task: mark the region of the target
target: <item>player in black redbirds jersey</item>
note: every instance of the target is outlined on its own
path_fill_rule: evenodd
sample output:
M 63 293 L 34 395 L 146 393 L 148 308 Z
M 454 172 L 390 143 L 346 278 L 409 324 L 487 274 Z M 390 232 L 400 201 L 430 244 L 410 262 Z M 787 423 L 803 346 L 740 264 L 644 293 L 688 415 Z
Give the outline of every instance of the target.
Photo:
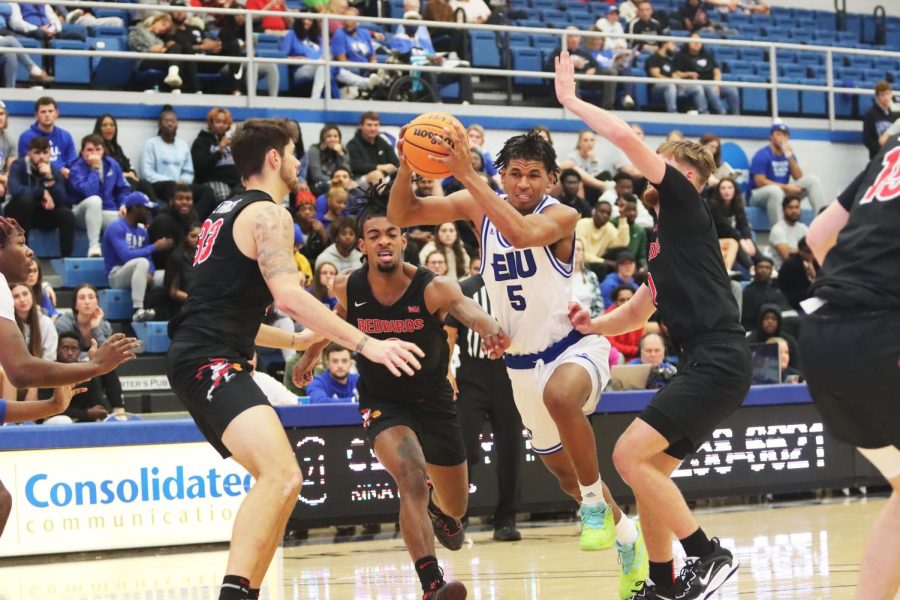
M 394 378 L 381 366 L 363 357 L 358 358 L 360 407 L 367 434 L 380 461 L 397 483 L 400 499 L 400 528 L 424 591 L 423 600 L 460 600 L 466 597 L 466 589 L 461 582 L 444 582 L 435 554 L 435 535 L 447 549 L 459 550 L 465 537 L 460 520 L 467 510 L 468 484 L 465 448 L 451 386 L 447 376 L 449 352 L 443 321 L 448 314 L 482 336 L 486 352 L 498 358 L 510 342 L 495 320 L 474 301 L 463 295 L 458 282 L 402 261 L 407 239 L 401 228 L 387 221 L 385 203 L 370 201 L 358 220 L 359 246 L 367 263 L 360 269 L 340 274 L 333 284 L 339 312 L 362 331 L 378 339 L 398 338 L 418 345 L 425 352 L 421 369 L 412 376 Z M 303 356 L 293 372 L 297 381 L 316 363 L 320 343 Z M 430 500 L 426 477 L 433 483 Z
M 871 528 L 859 575 L 856 597 L 860 599 L 894 599 L 900 585 L 900 276 L 900 138 L 895 134 L 838 198 L 811 225 L 806 239 L 822 268 L 811 289 L 811 298 L 800 304 L 807 313 L 801 323 L 800 348 L 809 389 L 832 435 L 855 446 L 878 468 L 892 486 L 892 495 Z
M 617 145 L 655 188 L 644 199 L 652 206 L 656 222 L 651 240 L 647 281 L 623 307 L 591 321 L 588 313 L 575 305 L 569 315 L 578 331 L 615 335 L 638 329 L 657 310 L 683 355 L 676 378 L 650 401 L 649 405 L 619 438 L 612 456 L 618 472 L 635 492 L 650 559 L 650 582 L 638 587 L 631 598 L 707 599 L 737 570 L 739 562 L 714 539 L 710 540 L 699 526 L 670 475 L 744 399 L 751 381 L 750 355 L 709 210 L 699 194 L 714 166 L 711 154 L 694 141 L 667 142 L 655 153 L 640 140 L 625 122 L 606 111 L 576 98 L 572 61 L 565 51 L 556 61 L 556 93 L 561 104 L 585 121 L 591 128 Z M 679 539 L 688 557 L 679 577 L 674 579 L 671 540 L 673 533 Z
M 233 158 L 248 190 L 220 204 L 202 225 L 194 262 L 194 277 L 185 307 L 169 325 L 172 342 L 167 358 L 167 372 L 173 390 L 189 411 L 202 432 L 223 457 L 233 456 L 256 480 L 235 518 L 226 575 L 219 595 L 220 600 L 255 598 L 293 507 L 302 481 L 296 459 L 276 413 L 249 374 L 254 343 L 275 348 L 303 348 L 323 336 L 364 355 L 369 360 L 386 365 L 393 375 L 411 374 L 420 366 L 414 354 L 422 352 L 407 342 L 373 340 L 341 320 L 301 287 L 293 252 L 294 225 L 289 212 L 276 204 L 296 184 L 298 165 L 289 131 L 284 120 L 250 119 L 239 128 L 232 141 Z M 297 336 L 261 323 L 274 298 L 275 306 L 312 331 Z

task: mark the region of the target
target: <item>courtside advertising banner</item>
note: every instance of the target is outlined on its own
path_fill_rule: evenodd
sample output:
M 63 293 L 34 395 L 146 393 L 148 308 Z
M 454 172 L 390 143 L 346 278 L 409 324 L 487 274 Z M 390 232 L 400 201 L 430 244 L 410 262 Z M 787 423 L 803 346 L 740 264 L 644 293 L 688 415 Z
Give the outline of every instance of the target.
M 250 475 L 233 460 L 225 460 L 207 443 L 178 444 L 11 451 L 0 452 L 0 478 L 13 497 L 12 512 L 0 542 L 0 557 L 228 541 L 234 517 L 252 482 Z

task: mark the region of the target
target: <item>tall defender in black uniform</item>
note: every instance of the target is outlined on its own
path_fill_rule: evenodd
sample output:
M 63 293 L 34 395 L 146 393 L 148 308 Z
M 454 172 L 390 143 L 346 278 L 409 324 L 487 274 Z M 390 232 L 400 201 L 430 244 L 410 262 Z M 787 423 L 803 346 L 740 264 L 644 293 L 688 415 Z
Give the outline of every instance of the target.
M 809 389 L 832 435 L 853 445 L 878 468 L 892 486 L 892 495 L 871 528 L 859 576 L 856 598 L 870 600 L 893 600 L 900 587 L 900 138 L 895 134 L 830 207 L 813 221 L 806 239 L 822 268 L 811 289 L 812 297 L 800 304 L 807 313 L 801 324 L 800 347 Z
M 572 60 L 565 51 L 556 61 L 556 93 L 562 105 L 584 120 L 591 128 L 618 146 L 654 187 L 643 198 L 655 209 L 655 224 L 649 250 L 648 280 L 623 307 L 591 321 L 588 313 L 574 305 L 569 317 L 581 332 L 616 335 L 638 329 L 657 310 L 683 355 L 676 378 L 656 395 L 618 440 L 612 457 L 618 471 L 635 493 L 650 561 L 650 583 L 638 587 L 631 598 L 708 598 L 736 571 L 739 562 L 714 539 L 710 540 L 699 526 L 670 475 L 744 399 L 751 382 L 750 354 L 718 243 L 712 216 L 699 194 L 714 166 L 712 156 L 697 143 L 686 141 L 664 143 L 656 154 L 639 139 L 625 122 L 606 111 L 577 99 Z M 672 534 L 677 536 L 688 558 L 678 578 L 674 578 L 671 544 Z
M 358 386 L 363 423 L 378 458 L 397 483 L 400 500 L 400 528 L 424 591 L 423 600 L 460 600 L 466 597 L 466 589 L 461 582 L 445 583 L 435 555 L 434 535 L 450 550 L 460 549 L 465 536 L 460 520 L 467 510 L 468 484 L 465 449 L 451 386 L 447 377 L 449 350 L 442 322 L 448 314 L 482 336 L 486 352 L 498 358 L 508 346 L 508 339 L 495 320 L 470 298 L 463 295 L 458 282 L 402 261 L 407 240 L 400 228 L 386 219 L 386 193 L 379 202 L 370 202 L 358 219 L 359 245 L 367 264 L 357 270 L 340 274 L 333 285 L 339 312 L 366 334 L 379 339 L 398 338 L 415 344 L 425 351 L 421 369 L 412 376 L 393 378 L 383 367 L 362 356 L 358 361 L 360 378 Z M 295 380 L 315 364 L 320 344 L 315 345 L 294 368 Z M 432 482 L 431 499 L 426 478 Z
M 296 183 L 298 161 L 294 155 L 294 145 L 284 121 L 252 118 L 244 123 L 232 139 L 233 160 L 246 183 L 246 191 L 220 204 L 203 224 L 194 260 L 195 275 L 185 307 L 168 327 L 172 342 L 167 358 L 168 377 L 174 392 L 188 409 L 201 431 L 223 457 L 231 456 L 256 479 L 235 518 L 226 575 L 219 595 L 220 600 L 255 598 L 297 498 L 302 479 L 292 449 L 273 409 L 251 378 L 249 365 L 254 343 L 275 348 L 303 348 L 324 336 L 346 347 L 353 348 L 374 362 L 385 364 L 394 375 L 411 374 L 420 366 L 414 354 L 422 351 L 407 342 L 373 340 L 341 320 L 302 288 L 293 254 L 293 222 L 289 213 L 272 200 L 283 198 Z M 280 310 L 319 334 L 295 335 L 261 324 L 272 299 Z

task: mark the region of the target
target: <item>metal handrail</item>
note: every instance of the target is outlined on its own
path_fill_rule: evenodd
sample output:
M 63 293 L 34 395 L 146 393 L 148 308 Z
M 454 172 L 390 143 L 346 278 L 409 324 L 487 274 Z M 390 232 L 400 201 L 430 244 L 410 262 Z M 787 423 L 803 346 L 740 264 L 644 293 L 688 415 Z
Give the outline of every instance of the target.
M 302 12 L 137 4 L 121 2 L 101 2 L 86 0 L 19 0 L 20 3 L 38 3 L 75 8 L 119 8 L 127 11 L 176 12 L 218 15 L 243 15 L 247 17 L 245 27 L 245 57 L 196 54 L 167 54 L 165 59 L 247 65 L 248 102 L 252 105 L 256 96 L 256 64 L 319 65 L 326 67 L 325 109 L 331 100 L 330 67 L 342 67 L 365 70 L 390 70 L 404 72 L 431 72 L 444 74 L 498 77 L 524 77 L 536 79 L 554 79 L 553 72 L 466 67 L 456 67 L 451 70 L 438 66 L 417 66 L 388 63 L 362 63 L 332 60 L 329 51 L 329 24 L 330 20 L 363 22 L 384 25 L 425 25 L 441 29 L 479 30 L 505 33 L 520 32 L 532 35 L 543 34 L 559 37 L 562 45 L 572 31 L 564 29 L 443 22 Z M 900 52 L 892 52 L 787 43 L 701 38 L 703 45 L 763 48 L 767 50 L 770 66 L 769 81 L 760 83 L 725 80 L 682 80 L 690 85 L 761 89 L 774 92 L 781 89 L 826 92 L 829 97 L 829 121 L 835 122 L 834 94 L 873 95 L 873 89 L 835 87 L 833 73 L 834 53 L 843 54 L 900 58 Z M 252 18 L 261 16 L 321 20 L 323 58 L 318 61 L 294 58 L 263 58 L 255 55 L 255 34 L 252 28 Z M 777 50 L 789 50 L 824 53 L 826 57 L 826 86 L 778 82 Z M 26 48 L 0 48 L 0 54 L 67 55 L 141 60 L 155 56 L 146 53 L 127 51 Z M 602 32 L 578 31 L 581 37 L 610 37 L 652 42 L 669 41 L 684 43 L 688 38 L 681 36 L 667 36 L 631 34 L 611 35 Z M 660 82 L 658 78 L 614 75 L 575 75 L 576 81 L 597 82 L 609 81 L 652 84 Z M 777 93 L 771 93 L 772 117 L 778 117 Z

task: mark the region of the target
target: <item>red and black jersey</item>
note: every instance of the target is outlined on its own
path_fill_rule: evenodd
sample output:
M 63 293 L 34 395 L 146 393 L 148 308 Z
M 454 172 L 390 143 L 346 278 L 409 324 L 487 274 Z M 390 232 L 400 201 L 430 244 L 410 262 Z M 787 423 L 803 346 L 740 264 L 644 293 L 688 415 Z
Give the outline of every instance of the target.
M 255 202 L 273 201 L 269 194 L 256 190 L 247 190 L 219 204 L 202 225 L 193 262 L 193 271 L 187 300 L 182 310 L 169 324 L 169 335 L 174 345 L 178 344 L 183 356 L 191 355 L 196 349 L 196 356 L 235 356 L 250 359 L 253 353 L 254 341 L 267 310 L 274 300 L 260 270 L 258 262 L 245 256 L 236 245 L 233 234 L 234 223 L 241 211 Z
M 900 137 L 895 136 L 887 142 L 869 164 L 839 196 L 837 201 L 850 213 L 847 223 L 840 233 L 836 244 L 828 253 L 819 275 L 811 287 L 811 294 L 838 306 L 896 310 L 900 310 L 900 221 Z
M 425 289 L 436 275 L 423 268 L 418 268 L 404 294 L 391 307 L 380 304 L 372 292 L 368 279 L 369 264 L 350 273 L 347 283 L 347 321 L 369 336 L 380 340 L 397 339 L 415 344 L 425 353 L 424 357 L 419 358 L 422 368 L 411 377 L 404 374 L 397 378 L 384 366 L 370 361 L 362 355 L 357 356 L 357 365 L 360 376 L 358 387 L 361 402 L 373 398 L 392 401 L 417 403 L 453 392 L 447 379 L 449 356 L 449 350 L 446 333 L 439 315 L 429 313 L 425 299 Z

